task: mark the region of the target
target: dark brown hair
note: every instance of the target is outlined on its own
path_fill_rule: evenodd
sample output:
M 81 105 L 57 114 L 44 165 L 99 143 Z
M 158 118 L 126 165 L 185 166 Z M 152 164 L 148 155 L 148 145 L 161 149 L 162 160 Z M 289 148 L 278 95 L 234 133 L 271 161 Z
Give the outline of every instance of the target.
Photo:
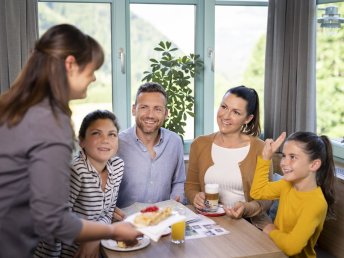
M 93 122 L 97 121 L 99 119 L 109 119 L 113 123 L 117 130 L 118 133 L 120 129 L 118 121 L 116 116 L 111 112 L 107 110 L 96 110 L 92 112 L 91 112 L 85 116 L 81 124 L 79 131 L 79 140 L 81 140 L 85 139 L 87 130 Z
M 231 88 L 224 94 L 226 95 L 230 93 L 235 95 L 243 99 L 247 102 L 246 109 L 247 115 L 253 115 L 252 119 L 247 125 L 243 126 L 242 131 L 242 133 L 249 135 L 255 136 L 259 136 L 261 132 L 260 122 L 259 103 L 259 98 L 257 93 L 253 88 L 249 88 L 243 85 L 232 88 Z
M 83 33 L 74 26 L 66 24 L 61 24 L 51 28 L 35 43 L 35 48 L 28 61 L 15 81 L 9 90 L 0 97 L 0 125 L 6 123 L 10 127 L 15 125 L 21 121 L 29 108 L 42 101 L 44 99 L 48 97 L 53 113 L 56 114 L 55 109 L 58 108 L 63 112 L 70 116 L 71 112 L 68 105 L 69 99 L 69 87 L 65 65 L 65 60 L 69 55 L 74 56 L 81 72 L 87 64 L 93 62 L 96 70 L 100 67 L 104 60 L 104 54 L 100 45 L 91 37 Z
M 149 82 L 142 84 L 137 91 L 135 100 L 135 104 L 136 106 L 138 97 L 141 93 L 152 92 L 156 92 L 160 93 L 165 97 L 166 103 L 166 105 L 168 101 L 168 97 L 166 92 L 164 88 L 159 84 L 155 82 Z
M 335 168 L 332 151 L 332 146 L 330 141 L 328 137 L 324 135 L 320 136 L 310 132 L 297 132 L 290 135 L 287 139 L 287 141 L 295 141 L 299 143 L 301 147 L 304 151 L 309 157 L 310 161 L 317 159 L 321 160 L 321 165 L 316 174 L 316 179 L 317 185 L 321 187 L 323 193 L 328 205 L 327 218 L 334 218 L 335 216 L 334 210 L 335 194 L 334 182 L 335 178 Z

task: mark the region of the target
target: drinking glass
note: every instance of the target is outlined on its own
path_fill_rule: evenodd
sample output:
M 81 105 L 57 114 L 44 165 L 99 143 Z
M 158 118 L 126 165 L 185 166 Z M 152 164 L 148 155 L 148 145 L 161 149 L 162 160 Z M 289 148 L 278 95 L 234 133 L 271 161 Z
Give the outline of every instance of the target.
M 185 242 L 185 232 L 186 224 L 185 219 L 182 220 L 178 222 L 177 222 L 171 226 L 171 242 L 175 244 L 181 244 Z M 177 207 L 173 210 L 177 211 L 180 215 L 185 215 L 185 209 L 181 207 Z
M 205 204 L 206 208 L 205 210 L 209 212 L 216 212 L 218 208 L 219 196 L 219 185 L 217 184 L 206 184 L 205 187 Z

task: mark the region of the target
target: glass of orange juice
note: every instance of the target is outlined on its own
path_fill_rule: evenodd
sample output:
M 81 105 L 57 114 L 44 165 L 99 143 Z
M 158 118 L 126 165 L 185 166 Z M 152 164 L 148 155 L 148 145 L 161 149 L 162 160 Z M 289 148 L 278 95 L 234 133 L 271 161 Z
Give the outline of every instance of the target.
M 185 219 L 181 220 L 182 221 L 177 222 L 171 226 L 171 242 L 175 244 L 181 244 L 185 242 L 185 232 L 186 224 Z M 176 211 L 181 215 L 185 215 L 185 209 L 180 207 L 173 209 Z

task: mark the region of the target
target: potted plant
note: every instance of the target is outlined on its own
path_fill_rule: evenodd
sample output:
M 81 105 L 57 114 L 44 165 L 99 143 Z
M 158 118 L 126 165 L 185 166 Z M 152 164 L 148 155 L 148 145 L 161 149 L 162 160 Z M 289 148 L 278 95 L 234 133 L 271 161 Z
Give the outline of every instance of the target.
M 203 67 L 203 61 L 201 61 L 199 55 L 192 54 L 181 56 L 176 56 L 175 54 L 178 48 L 172 47 L 172 43 L 167 41 L 165 42 L 161 41 L 154 50 L 159 52 L 161 58 L 157 59 L 150 59 L 151 65 L 151 71 L 144 71 L 145 77 L 141 80 L 144 82 L 156 82 L 162 85 L 165 89 L 168 95 L 168 100 L 167 107 L 169 111 L 169 116 L 165 122 L 164 127 L 180 135 L 183 140 L 185 132 L 186 121 L 189 116 L 194 118 L 194 97 L 192 94 L 191 81 L 195 76 Z

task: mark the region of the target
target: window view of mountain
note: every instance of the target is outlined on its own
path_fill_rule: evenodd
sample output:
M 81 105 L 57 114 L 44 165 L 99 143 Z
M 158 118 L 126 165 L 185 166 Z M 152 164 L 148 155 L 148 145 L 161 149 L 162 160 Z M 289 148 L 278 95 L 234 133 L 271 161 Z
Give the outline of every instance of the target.
M 48 28 L 56 24 L 65 23 L 73 24 L 99 41 L 103 47 L 106 54 L 105 62 L 101 69 L 96 73 L 97 80 L 89 89 L 87 99 L 72 102 L 72 108 L 77 109 L 81 117 L 90 110 L 97 108 L 112 108 L 112 57 L 117 55 L 111 47 L 111 5 L 104 3 L 69 3 L 39 2 L 39 30 L 40 34 L 44 33 Z M 316 65 L 317 101 L 317 123 L 318 133 L 330 135 L 332 137 L 343 137 L 344 127 L 344 104 L 342 100 L 344 95 L 344 58 L 344 27 L 332 35 L 328 35 L 324 30 L 317 29 L 317 61 Z M 247 46 L 247 44 L 235 44 L 236 51 L 230 50 L 228 45 L 219 43 L 218 48 L 215 52 L 218 59 L 215 68 L 216 76 L 214 85 L 216 98 L 220 98 L 226 89 L 238 83 L 246 84 L 257 89 L 263 101 L 265 40 L 265 33 L 256 34 L 252 48 L 245 55 L 245 60 L 236 61 L 234 57 L 239 55 L 242 46 Z M 174 43 L 171 38 L 146 20 L 131 12 L 130 23 L 130 53 L 132 93 L 131 100 L 143 77 L 143 72 L 149 69 L 149 59 L 154 57 L 154 49 L 160 41 L 169 40 L 179 48 L 178 43 Z M 228 33 L 230 22 L 224 22 L 225 26 L 219 26 L 218 34 L 238 39 L 250 34 L 241 33 L 235 37 Z M 344 14 L 344 3 L 335 3 L 339 8 L 339 13 Z M 217 108 L 217 101 L 215 101 L 214 113 Z M 318 11 L 318 17 L 323 13 Z M 248 11 L 243 11 L 242 15 Z M 221 36 L 217 40 L 221 41 Z M 229 53 L 224 53 L 227 49 Z

